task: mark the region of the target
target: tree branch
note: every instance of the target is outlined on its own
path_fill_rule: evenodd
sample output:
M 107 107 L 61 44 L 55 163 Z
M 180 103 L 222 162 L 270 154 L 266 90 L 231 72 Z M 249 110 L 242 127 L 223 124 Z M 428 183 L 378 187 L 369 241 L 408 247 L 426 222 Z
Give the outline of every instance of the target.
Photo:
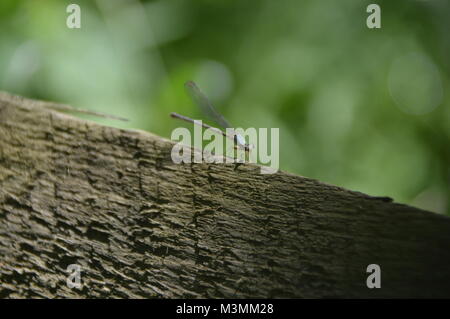
M 272 175 L 261 175 L 258 165 L 208 164 L 175 165 L 169 158 L 173 142 L 145 132 L 124 130 L 103 126 L 50 110 L 35 101 L 0 93 L 0 297 L 190 297 L 309 297 L 450 297 L 450 218 L 305 178 L 282 172 Z M 369 289 L 366 285 L 368 264 L 378 264 L 381 268 L 381 289 Z M 78 263 L 81 267 L 82 289 L 66 286 L 67 266 Z

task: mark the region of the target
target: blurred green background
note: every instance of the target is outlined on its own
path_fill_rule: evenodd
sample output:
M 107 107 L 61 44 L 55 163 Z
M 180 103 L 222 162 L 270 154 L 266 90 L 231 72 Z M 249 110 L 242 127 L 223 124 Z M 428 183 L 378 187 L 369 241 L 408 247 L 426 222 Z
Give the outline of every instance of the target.
M 29 97 L 68 103 L 75 106 L 124 116 L 130 119 L 130 123 L 93 119 L 99 122 L 118 127 L 143 129 L 168 138 L 175 127 L 183 125 L 167 116 L 171 111 L 195 118 L 204 118 L 184 93 L 183 82 L 194 79 L 216 106 L 236 127 L 280 127 L 280 163 L 283 170 L 377 196 L 390 196 L 396 200 L 440 213 L 450 214 L 450 99 L 448 93 L 450 69 L 450 0 L 412 1 L 377 1 L 381 8 L 381 29 L 368 29 L 366 6 L 374 1 L 346 0 L 301 1 L 297 0 L 234 1 L 214 0 L 145 1 L 127 0 L 72 1 L 54 0 L 0 0 L 0 89 Z M 76 2 L 81 8 L 81 29 L 68 29 L 66 6 Z

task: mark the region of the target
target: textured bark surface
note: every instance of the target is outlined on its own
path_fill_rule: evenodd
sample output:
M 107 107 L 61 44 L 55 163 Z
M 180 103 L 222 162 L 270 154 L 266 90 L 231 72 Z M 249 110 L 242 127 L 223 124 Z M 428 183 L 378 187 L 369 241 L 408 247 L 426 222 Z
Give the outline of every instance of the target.
M 237 297 L 450 297 L 450 218 L 316 181 L 282 172 L 272 175 L 261 175 L 257 165 L 209 164 L 176 165 L 169 159 L 172 142 L 145 132 L 115 129 L 79 119 L 44 108 L 37 102 L 0 93 L 0 297 Z M 82 289 L 67 288 L 67 267 L 70 263 L 82 266 Z M 380 264 L 382 289 L 367 289 L 366 266 Z

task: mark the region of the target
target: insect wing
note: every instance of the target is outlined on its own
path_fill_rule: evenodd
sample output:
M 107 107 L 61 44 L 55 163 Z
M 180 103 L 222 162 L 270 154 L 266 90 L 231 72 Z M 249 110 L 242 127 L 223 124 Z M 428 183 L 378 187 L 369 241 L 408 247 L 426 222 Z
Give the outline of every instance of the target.
M 185 83 L 185 87 L 188 94 L 191 98 L 195 104 L 197 104 L 203 113 L 218 124 L 224 128 L 228 128 L 231 127 L 230 123 L 215 109 L 207 97 L 204 95 L 193 81 L 189 81 Z

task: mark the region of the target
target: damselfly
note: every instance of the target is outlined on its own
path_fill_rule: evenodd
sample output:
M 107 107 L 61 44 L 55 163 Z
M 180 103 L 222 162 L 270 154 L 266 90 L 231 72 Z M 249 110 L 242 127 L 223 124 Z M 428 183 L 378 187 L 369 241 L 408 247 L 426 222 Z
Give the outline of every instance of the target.
M 232 132 L 230 134 L 219 129 L 200 122 L 174 112 L 170 113 L 171 117 L 186 121 L 198 125 L 200 125 L 208 129 L 213 130 L 234 141 L 235 146 L 248 152 L 253 148 L 253 145 L 246 143 L 244 138 L 233 130 L 231 125 L 213 106 L 207 97 L 200 90 L 197 86 L 193 81 L 189 81 L 185 83 L 186 91 L 193 101 L 200 108 L 203 113 L 218 124 L 223 128 Z

